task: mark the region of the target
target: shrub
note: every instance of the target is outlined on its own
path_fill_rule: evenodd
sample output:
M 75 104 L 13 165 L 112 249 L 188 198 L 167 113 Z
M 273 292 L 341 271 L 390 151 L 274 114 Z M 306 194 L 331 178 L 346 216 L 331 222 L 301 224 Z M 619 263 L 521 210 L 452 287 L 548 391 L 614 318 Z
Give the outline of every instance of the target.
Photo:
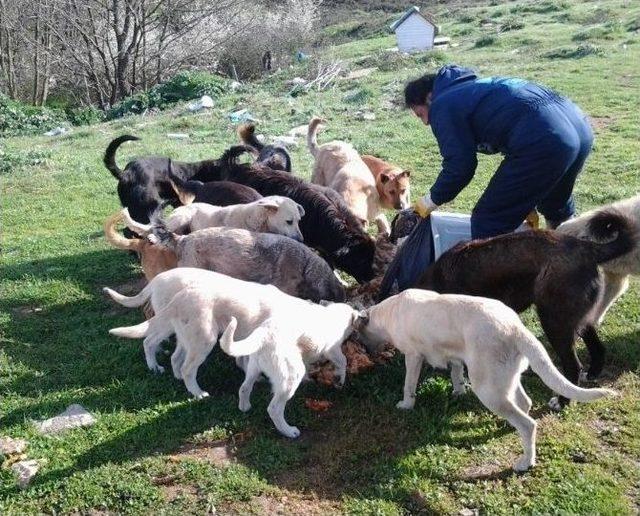
M 0 148 L 0 174 L 6 174 L 10 172 L 15 171 L 25 166 L 33 166 L 44 162 L 50 155 L 49 153 L 41 151 L 28 151 L 20 153 L 7 151 Z
M 620 26 L 617 24 L 609 22 L 604 25 L 592 27 L 575 33 L 572 37 L 572 41 L 601 40 L 610 40 L 614 38 L 615 32 L 620 31 Z
M 94 106 L 87 106 L 89 107 L 68 108 L 66 111 L 67 118 L 74 126 L 89 125 L 101 122 L 105 119 L 105 113 Z
M 345 94 L 343 100 L 348 103 L 360 104 L 364 103 L 368 100 L 374 96 L 374 92 L 370 88 L 366 87 L 361 87 L 349 91 Z
M 563 47 L 547 52 L 543 57 L 562 59 L 577 59 L 589 56 L 590 55 L 600 55 L 603 53 L 601 48 L 590 44 L 584 44 L 577 47 Z
M 222 77 L 206 72 L 181 72 L 165 82 L 157 85 L 145 92 L 140 92 L 128 97 L 115 105 L 107 113 L 105 117 L 109 120 L 131 114 L 140 114 L 151 108 L 163 109 L 180 101 L 192 100 L 205 95 L 215 98 L 225 91 L 227 81 Z
M 519 30 L 525 27 L 525 23 L 518 19 L 514 17 L 505 20 L 500 26 L 500 32 L 506 32 L 515 30 Z
M 494 35 L 485 35 L 480 38 L 475 42 L 474 47 L 479 48 L 481 48 L 493 45 L 498 42 L 498 38 Z
M 66 120 L 64 113 L 60 111 L 42 107 L 30 106 L 10 99 L 0 92 L 0 134 L 4 136 L 31 134 L 42 132 L 63 124 Z
M 524 3 L 512 7 L 510 11 L 515 14 L 524 13 L 532 13 L 543 14 L 565 10 L 568 6 L 567 2 L 563 1 L 547 0 L 543 0 L 543 1 Z

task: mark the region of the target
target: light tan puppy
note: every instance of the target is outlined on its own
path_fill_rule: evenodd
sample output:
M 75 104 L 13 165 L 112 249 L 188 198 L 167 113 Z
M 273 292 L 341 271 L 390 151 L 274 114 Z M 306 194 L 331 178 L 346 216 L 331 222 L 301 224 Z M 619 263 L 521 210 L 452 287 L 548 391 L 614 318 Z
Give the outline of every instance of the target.
M 521 374 L 530 366 L 546 385 L 563 396 L 580 401 L 588 401 L 616 393 L 607 389 L 583 389 L 569 382 L 554 365 L 544 347 L 524 325 L 514 311 L 499 301 L 480 297 L 437 293 L 418 289 L 409 289 L 384 301 L 361 314 L 356 326 L 369 349 L 374 350 L 387 341 L 404 353 L 406 369 L 403 400 L 396 405 L 402 409 L 413 409 L 415 402 L 416 390 L 423 361 L 436 368 L 452 367 L 451 376 L 455 395 L 465 392 L 464 369 L 466 365 L 473 392 L 488 409 L 505 418 L 520 433 L 525 453 L 514 464 L 515 471 L 523 471 L 535 465 L 536 422 L 528 415 L 532 403 L 521 385 Z
M 388 163 L 381 159 L 370 155 L 362 155 L 361 157 L 375 178 L 376 186 L 382 207 L 388 209 L 402 210 L 410 207 L 410 171 Z
M 117 223 L 123 221 L 123 215 L 121 211 L 109 216 L 105 222 L 104 227 L 105 236 L 108 242 L 113 246 L 120 249 L 134 251 L 139 254 L 141 264 L 145 277 L 149 281 L 162 272 L 177 267 L 177 255 L 171 250 L 161 246 L 155 245 L 145 239 L 140 239 L 136 238 L 130 239 L 123 237 L 115 228 Z
M 166 220 L 167 229 L 178 234 L 184 234 L 211 227 L 226 227 L 244 229 L 255 232 L 280 234 L 303 242 L 303 237 L 299 227 L 299 222 L 304 214 L 304 208 L 287 197 L 279 196 L 269 196 L 250 203 L 233 205 L 223 207 L 215 206 L 205 203 L 194 203 L 176 208 Z M 153 225 L 138 223 L 131 218 L 126 207 L 123 211 L 125 221 L 130 228 L 141 234 L 146 235 L 151 232 Z
M 332 141 L 319 146 L 316 138 L 318 126 L 326 121 L 316 117 L 309 122 L 307 138 L 308 147 L 315 160 L 311 182 L 332 188 L 341 195 L 350 209 L 366 228 L 369 222 L 384 216 L 381 212 L 381 205 L 375 179 L 369 169 L 353 146 L 345 142 L 337 141 Z

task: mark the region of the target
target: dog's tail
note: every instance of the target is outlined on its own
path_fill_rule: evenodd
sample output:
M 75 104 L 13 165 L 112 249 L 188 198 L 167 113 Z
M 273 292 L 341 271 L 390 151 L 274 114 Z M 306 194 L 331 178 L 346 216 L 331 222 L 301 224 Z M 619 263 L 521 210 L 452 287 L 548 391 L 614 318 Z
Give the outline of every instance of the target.
M 104 231 L 106 240 L 113 246 L 117 248 L 126 250 L 139 251 L 142 243 L 140 239 L 135 238 L 129 239 L 122 236 L 115 228 L 116 224 L 124 219 L 123 214 L 120 210 L 107 218 L 104 224 Z
M 238 322 L 235 317 L 231 317 L 230 322 L 220 338 L 220 345 L 224 352 L 231 356 L 237 357 L 250 355 L 261 349 L 264 343 L 265 337 L 265 328 L 261 326 L 255 329 L 249 336 L 242 340 L 233 341 Z
M 159 342 L 168 338 L 174 333 L 174 329 L 167 312 L 173 310 L 173 306 L 170 304 L 153 317 L 146 321 L 137 325 L 126 327 L 119 327 L 108 330 L 110 334 L 115 336 L 133 339 L 148 338 L 153 341 Z
M 631 220 L 616 210 L 610 208 L 597 212 L 588 222 L 587 231 L 596 241 L 604 241 L 607 243 L 588 242 L 592 248 L 596 262 L 600 264 L 618 257 L 631 251 L 634 247 L 638 245 L 638 228 Z M 615 239 L 610 239 L 615 236 Z
M 117 180 L 121 180 L 122 170 L 117 165 L 115 159 L 115 153 L 121 144 L 127 141 L 136 141 L 141 138 L 131 135 L 123 135 L 110 142 L 105 152 L 103 160 L 105 166 Z
M 307 140 L 307 145 L 312 156 L 316 157 L 318 150 L 317 138 L 317 134 L 318 128 L 321 124 L 326 123 L 326 120 L 318 117 L 313 117 L 308 125 Z
M 585 389 L 575 385 L 565 378 L 562 374 L 555 366 L 545 348 L 533 334 L 527 329 L 523 327 L 515 336 L 516 346 L 522 355 L 527 358 L 532 369 L 550 389 L 564 397 L 582 402 L 591 401 L 606 396 L 614 396 L 618 393 L 612 390 L 604 388 L 599 388 Z
M 235 145 L 226 150 L 219 159 L 220 165 L 233 165 L 237 164 L 237 159 L 243 154 L 248 153 L 252 154 L 252 148 L 246 145 Z
M 131 297 L 123 295 L 107 287 L 103 287 L 103 291 L 111 297 L 116 302 L 126 307 L 131 308 L 142 306 L 150 297 L 153 290 L 153 281 L 151 281 L 136 295 Z
M 121 212 L 122 219 L 127 227 L 131 230 L 140 235 L 145 236 L 152 232 L 153 224 L 146 224 L 140 223 L 136 221 L 131 217 L 129 213 L 128 208 L 123 208 Z
M 264 148 L 264 144 L 256 137 L 255 132 L 255 125 L 252 123 L 246 123 L 239 126 L 237 130 L 238 136 L 243 144 L 252 148 L 259 152 Z
M 173 171 L 172 160 L 169 158 L 168 169 L 168 174 L 171 185 L 182 205 L 188 205 L 194 202 L 197 192 L 197 185 L 202 184 L 203 183 L 192 180 L 185 180 Z

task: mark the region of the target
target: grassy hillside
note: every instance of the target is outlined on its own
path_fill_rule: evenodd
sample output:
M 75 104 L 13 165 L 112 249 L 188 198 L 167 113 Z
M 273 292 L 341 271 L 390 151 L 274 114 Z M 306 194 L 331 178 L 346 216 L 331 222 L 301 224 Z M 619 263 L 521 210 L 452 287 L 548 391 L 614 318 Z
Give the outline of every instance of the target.
M 640 290 L 637 281 L 611 311 L 600 332 L 609 352 L 603 383 L 621 391 L 620 398 L 570 407 L 560 415 L 545 408 L 550 393 L 534 375 L 524 378 L 539 422 L 539 466 L 530 473 L 514 476 L 509 467 L 521 448 L 513 428 L 484 409 L 472 394 L 454 400 L 447 377 L 426 369 L 413 413 L 399 412 L 394 406 L 401 396 L 404 367 L 401 358 L 349 380 L 341 392 L 310 383 L 303 385 L 288 406 L 288 419 L 303 431 L 296 443 L 277 436 L 265 411 L 270 391 L 264 382 L 255 387 L 252 412 L 243 415 L 236 408 L 241 372 L 217 349 L 200 370 L 200 384 L 213 395 L 202 403 L 189 401 L 185 387 L 169 374 L 154 376 L 146 369 L 140 341 L 119 341 L 107 335 L 108 328 L 141 322 L 142 314 L 115 306 L 100 293 L 105 284 L 131 293 L 139 288 L 140 269 L 131 257 L 106 245 L 101 230 L 105 217 L 119 208 L 115 181 L 100 162 L 106 145 L 116 135 L 133 132 L 143 140 L 123 146 L 117 158 L 122 167 L 133 156 L 157 153 L 188 161 L 215 156 L 237 140 L 227 113 L 246 107 L 260 120 L 259 130 L 267 135 L 283 134 L 317 114 L 330 120 L 320 142 L 335 138 L 351 141 L 361 153 L 373 153 L 412 170 L 414 197 L 425 192 L 439 171 L 439 155 L 432 133 L 399 105 L 404 81 L 450 61 L 474 67 L 482 74 L 509 74 L 540 81 L 575 99 L 592 118 L 598 139 L 576 189 L 580 211 L 634 194 L 640 186 L 640 119 L 637 111 L 640 100 L 640 7 L 635 1 L 592 1 L 436 4 L 433 10 L 454 45 L 445 51 L 405 57 L 390 51 L 395 39 L 378 28 L 394 17 L 380 10 L 368 14 L 366 40 L 353 27 L 364 15 L 357 12 L 322 30 L 327 38 L 347 42 L 313 54 L 312 60 L 222 96 L 210 112 L 187 115 L 183 106 L 155 115 L 133 117 L 75 130 L 64 137 L 15 137 L 0 141 L 0 179 L 2 186 L 2 275 L 0 279 L 0 434 L 29 439 L 28 455 L 43 464 L 31 487 L 21 492 L 7 468 L 0 468 L 0 514 L 93 512 L 162 513 L 208 512 L 233 513 L 454 513 L 466 508 L 488 513 L 637 513 L 640 488 L 640 316 Z M 339 81 L 329 90 L 291 96 L 285 81 L 297 75 L 310 76 L 317 63 L 339 60 L 347 71 L 375 68 L 369 76 Z M 99 418 L 95 426 L 52 437 L 38 436 L 30 421 L 55 416 L 71 403 L 81 403 Z M 482 156 L 474 182 L 447 209 L 469 212 L 500 159 Z M 293 153 L 295 174 L 309 176 L 312 162 L 302 140 Z M 303 405 L 306 397 L 328 399 L 335 405 L 325 413 L 312 413 Z M 168 140 L 171 132 L 188 132 L 189 140 Z M 526 315 L 528 325 L 543 337 L 533 314 Z M 376 121 L 361 121 L 361 112 L 374 112 Z

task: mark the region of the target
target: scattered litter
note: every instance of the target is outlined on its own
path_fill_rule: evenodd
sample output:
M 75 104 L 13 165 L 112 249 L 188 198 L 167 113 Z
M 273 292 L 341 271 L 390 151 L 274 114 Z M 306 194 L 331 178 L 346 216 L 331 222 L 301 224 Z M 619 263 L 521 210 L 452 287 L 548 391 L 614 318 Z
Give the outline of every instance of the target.
M 196 112 L 206 108 L 214 108 L 214 102 L 212 98 L 208 95 L 204 95 L 198 101 L 188 104 L 187 109 L 192 112 Z
M 55 128 L 54 128 L 44 133 L 45 136 L 56 136 L 68 133 L 71 130 L 65 127 L 60 126 Z
M 355 114 L 355 118 L 359 120 L 369 121 L 373 121 L 376 120 L 376 116 L 373 112 L 369 112 L 357 111 Z
M 309 59 L 309 56 L 301 51 L 298 51 L 296 54 L 296 58 L 298 62 L 300 62 L 305 61 Z
M 458 512 L 458 516 L 478 516 L 479 514 L 479 510 L 477 509 L 464 508 Z
M 327 400 L 318 400 L 309 398 L 305 398 L 305 406 L 309 409 L 315 412 L 324 412 L 331 408 L 333 404 Z
M 242 87 L 242 83 L 234 80 L 235 81 L 232 81 L 230 85 L 230 89 L 233 91 L 236 91 Z
M 7 455 L 20 454 L 25 450 L 27 445 L 27 441 L 20 439 L 14 439 L 10 437 L 0 437 L 0 455 Z
M 167 138 L 174 139 L 187 139 L 189 138 L 189 134 L 185 133 L 167 133 Z
M 367 76 L 374 72 L 378 68 L 374 67 L 369 67 L 367 68 L 363 68 L 352 71 L 343 78 L 346 80 L 352 80 L 362 78 Z
M 23 489 L 27 487 L 33 478 L 37 473 L 39 469 L 39 463 L 35 460 L 24 460 L 16 463 L 12 465 L 11 469 L 17 476 L 17 480 L 19 487 Z
M 374 367 L 374 363 L 371 359 L 362 345 L 352 340 L 347 340 L 343 346 L 343 351 L 347 359 L 347 370 L 350 374 L 355 375 L 359 374 Z
M 242 109 L 231 113 L 228 115 L 232 123 L 236 123 L 253 121 L 254 122 L 260 121 L 254 117 L 247 109 Z
M 306 136 L 308 132 L 308 124 L 304 124 L 293 128 L 289 131 L 289 136 L 295 137 L 299 137 Z
M 434 49 L 438 49 L 443 50 L 448 48 L 451 42 L 451 38 L 450 37 L 442 36 L 437 36 L 434 38 L 433 47 Z
M 286 82 L 287 85 L 292 86 L 301 86 L 306 85 L 308 81 L 305 79 L 300 77 L 296 77 Z
M 299 145 L 296 137 L 292 136 L 282 135 L 284 136 L 278 136 L 273 138 L 274 145 L 280 146 L 288 148 L 295 148 Z
M 38 421 L 34 422 L 36 429 L 43 434 L 54 434 L 66 430 L 74 428 L 93 425 L 96 421 L 95 417 L 79 404 L 72 404 L 62 413 L 52 418 L 42 421 Z

